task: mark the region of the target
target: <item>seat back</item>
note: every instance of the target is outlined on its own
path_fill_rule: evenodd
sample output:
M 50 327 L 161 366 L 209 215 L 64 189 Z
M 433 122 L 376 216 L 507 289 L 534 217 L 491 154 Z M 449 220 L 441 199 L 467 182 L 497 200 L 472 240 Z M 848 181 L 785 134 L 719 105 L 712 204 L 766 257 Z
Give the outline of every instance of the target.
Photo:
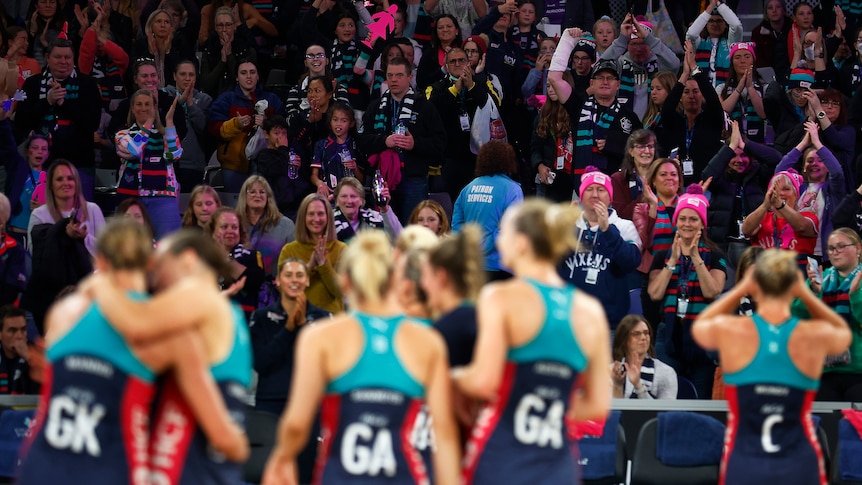
M 834 485 L 862 485 L 862 480 L 858 480 L 849 475 L 847 480 L 841 478 L 843 474 L 849 472 L 858 474 L 859 453 L 862 448 L 862 443 L 857 432 L 846 419 L 842 419 L 839 423 L 838 439 L 834 453 L 831 460 L 830 483 Z M 820 429 L 818 429 L 818 439 L 820 439 Z
M 695 400 L 698 399 L 698 395 L 696 389 L 691 381 L 677 374 L 678 388 L 677 399 L 691 399 Z
M 617 485 L 625 482 L 628 460 L 625 431 L 622 425 L 618 423 L 617 428 L 617 440 L 616 445 L 614 471 L 612 475 L 603 477 L 588 479 L 585 468 L 589 467 L 589 463 L 584 464 L 581 475 L 585 477 L 583 480 L 583 485 Z M 585 447 L 589 447 L 589 440 L 581 439 L 578 443 L 582 459 L 585 453 Z M 618 413 L 621 411 L 614 411 L 613 412 Z
M 36 409 L 15 410 L 2 407 L 4 409 L 0 415 L 0 476 L 5 477 L 16 477 L 19 465 L 19 448 L 27 435 L 33 418 L 35 414 Z
M 250 447 L 250 455 L 244 466 L 244 481 L 250 483 L 261 483 L 266 463 L 275 444 L 279 417 L 272 413 L 261 411 L 248 407 L 246 411 L 246 430 Z
M 667 466 L 657 459 L 658 418 L 653 418 L 644 423 L 639 433 L 633 458 L 631 485 L 714 485 L 718 483 L 719 473 L 719 464 L 705 466 L 683 467 Z

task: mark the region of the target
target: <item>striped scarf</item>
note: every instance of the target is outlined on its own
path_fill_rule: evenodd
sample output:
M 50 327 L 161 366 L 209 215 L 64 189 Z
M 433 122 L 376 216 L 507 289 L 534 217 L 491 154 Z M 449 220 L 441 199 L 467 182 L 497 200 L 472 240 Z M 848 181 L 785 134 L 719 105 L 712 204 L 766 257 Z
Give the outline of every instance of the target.
M 672 216 L 678 197 L 674 198 L 674 205 L 669 207 L 665 205 L 659 198 L 656 214 L 656 219 L 653 234 L 653 253 L 670 249 L 672 245 L 674 234 L 674 230 L 671 216 Z
M 745 128 L 744 132 L 752 142 L 764 143 L 765 138 L 765 120 L 758 115 L 751 100 L 743 100 L 743 96 L 739 95 L 738 100 L 730 114 L 732 120 L 740 122 L 740 126 Z M 724 90 L 724 96 L 728 96 L 732 91 L 738 87 L 727 84 Z M 764 86 L 758 83 L 753 85 L 762 98 L 763 96 Z
M 390 92 L 388 90 L 381 96 L 378 108 L 374 118 L 373 131 L 380 133 L 392 133 L 397 124 L 402 123 L 407 126 L 415 120 L 415 114 L 413 110 L 414 98 L 415 94 L 412 88 L 409 88 L 400 105 L 397 117 L 392 116 L 392 109 L 390 105 L 392 101 Z
M 637 81 L 641 81 L 638 85 L 645 82 L 647 86 L 647 93 L 651 92 L 651 81 L 656 73 L 660 71 L 657 57 L 653 57 L 644 64 L 644 69 L 635 69 L 635 64 L 625 57 L 622 57 L 622 63 L 620 75 L 620 85 L 617 97 L 622 106 L 631 109 L 634 107 L 634 87 Z M 639 74 L 646 73 L 646 79 L 636 79 L 636 70 Z
M 156 131 L 145 132 L 134 123 L 127 131 L 120 130 L 116 136 L 118 151 L 120 155 L 125 154 L 118 176 L 118 182 L 117 193 L 139 197 L 176 197 L 179 188 L 174 169 L 173 162 L 181 156 L 182 152 L 175 128 L 166 128 L 166 136 Z M 133 150 L 142 154 L 139 160 L 128 160 L 129 148 L 130 144 L 144 147 Z
M 640 371 L 640 379 L 641 383 L 648 393 L 654 398 L 656 397 L 652 390 L 653 390 L 655 374 L 655 363 L 652 357 L 646 356 L 643 362 Z M 637 399 L 638 397 L 637 393 L 633 390 L 629 397 L 632 399 Z
M 845 14 L 846 15 L 851 15 L 858 16 L 862 15 L 862 1 L 858 0 L 835 0 L 835 5 L 840 7 Z
M 575 172 L 588 166 L 593 165 L 600 169 L 607 169 L 607 159 L 594 145 L 594 140 L 606 138 L 606 132 L 616 120 L 621 108 L 620 103 L 615 99 L 613 104 L 598 115 L 600 107 L 592 95 L 583 104 L 577 126 L 575 149 Z M 578 190 L 580 177 L 576 177 L 574 188 Z
M 510 29 L 508 36 L 517 53 L 521 53 L 521 68 L 527 70 L 533 69 L 536 63 L 539 46 L 543 37 L 543 33 L 532 26 L 530 32 L 521 32 L 520 27 L 516 25 Z
M 712 301 L 705 298 L 702 292 L 696 270 L 690 258 L 680 254 L 679 260 L 670 263 L 676 265 L 668 284 L 663 305 L 664 321 L 669 327 L 669 333 L 672 338 L 672 342 L 670 354 L 688 361 L 704 355 L 704 351 L 696 345 L 687 345 L 691 340 L 690 329 L 695 319 Z M 701 242 L 697 250 L 708 270 L 713 267 L 713 255 L 708 247 Z M 679 300 L 685 289 L 685 297 L 688 301 L 685 313 L 681 320 L 681 326 L 677 315 Z M 670 249 L 666 254 L 670 255 Z
M 370 101 L 370 94 L 368 86 L 365 84 L 361 76 L 355 75 L 353 69 L 360 55 L 360 50 L 355 40 L 345 43 L 341 43 L 337 39 L 333 41 L 330 60 L 332 67 L 332 76 L 342 85 L 347 86 L 349 104 L 354 107 L 360 108 L 368 105 Z
M 862 84 L 862 65 L 860 65 L 860 61 L 858 60 L 858 56 L 854 56 L 854 64 L 851 70 L 850 82 L 851 88 L 851 92 L 855 93 L 859 88 Z
M 59 114 L 55 112 L 59 105 L 49 106 L 42 122 L 41 131 L 39 134 L 50 137 L 61 125 L 71 125 L 71 120 L 61 118 Z M 65 100 L 73 100 L 78 98 L 80 89 L 77 69 L 73 68 L 71 73 L 68 78 L 61 83 L 66 90 Z M 39 99 L 43 100 L 47 99 L 47 94 L 54 80 L 53 76 L 47 66 L 43 71 L 39 91 Z
M 854 320 L 852 314 L 850 304 L 850 287 L 853 280 L 862 268 L 862 264 L 859 264 L 851 273 L 839 281 L 840 277 L 837 271 L 834 267 L 829 268 L 823 272 L 823 277 L 821 299 L 831 308 L 843 318 L 852 329 Z M 851 357 L 849 349 L 841 354 L 827 357 L 826 362 L 827 366 L 845 365 L 851 363 Z
M 715 47 L 715 53 L 712 40 L 709 38 L 701 40 L 696 49 L 695 56 L 695 60 L 698 66 L 702 69 L 709 72 L 713 87 L 726 82 L 729 76 L 730 60 L 730 53 L 727 38 L 722 37 Z

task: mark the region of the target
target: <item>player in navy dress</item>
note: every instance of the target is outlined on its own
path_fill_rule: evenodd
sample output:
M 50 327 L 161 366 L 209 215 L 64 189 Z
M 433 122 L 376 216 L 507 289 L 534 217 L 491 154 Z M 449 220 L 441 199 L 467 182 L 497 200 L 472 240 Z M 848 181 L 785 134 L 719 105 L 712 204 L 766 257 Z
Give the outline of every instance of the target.
M 199 340 L 193 335 L 176 335 L 163 338 L 158 347 L 168 349 L 185 348 L 184 352 L 149 351 L 126 343 L 125 336 L 82 291 L 65 298 L 54 307 L 48 317 L 47 358 L 50 365 L 46 368 L 44 384 L 32 440 L 25 458 L 19 482 L 25 484 L 84 483 L 149 484 L 149 415 L 156 374 L 174 365 L 181 378 L 183 388 L 214 416 L 213 409 L 218 410 L 216 388 L 204 373 L 202 355 L 194 349 Z M 121 219 L 110 223 L 98 239 L 95 265 L 104 279 L 121 291 L 132 292 L 135 298 L 143 299 L 146 286 L 145 270 L 152 250 L 152 239 L 142 225 Z M 247 443 L 238 436 L 242 448 L 240 456 L 247 454 Z
M 150 443 L 150 463 L 154 482 L 162 484 L 190 484 L 213 485 L 242 483 L 242 456 L 231 455 L 229 460 L 212 450 L 219 440 L 243 434 L 245 398 L 252 368 L 250 339 L 242 312 L 222 295 L 217 286 L 219 275 L 229 270 L 226 264 L 227 256 L 213 242 L 198 231 L 184 230 L 161 240 L 155 258 L 154 279 L 158 293 L 147 302 L 136 302 L 101 281 L 93 284 L 93 293 L 105 314 L 119 325 L 139 329 L 134 333 L 138 339 L 146 340 L 157 335 L 194 329 L 201 335 L 203 355 L 234 424 L 224 431 L 225 437 L 213 439 L 210 433 L 203 434 L 201 424 L 194 417 L 199 414 L 195 401 L 189 401 L 186 394 L 180 394 L 175 378 L 169 377 L 162 382 L 153 422 L 153 433 Z
M 508 209 L 503 218 L 497 244 L 504 265 L 512 269 L 515 279 L 487 285 L 480 294 L 477 306 L 478 337 L 472 362 L 467 367 L 453 371 L 458 388 L 465 393 L 488 402 L 475 423 L 465 451 L 463 477 L 466 484 L 572 484 L 578 482 L 576 460 L 566 438 L 565 417 L 577 421 L 605 418 L 609 410 L 611 391 L 607 370 L 610 363 L 608 322 L 598 301 L 566 284 L 554 270 L 558 261 L 578 243 L 573 229 L 580 212 L 575 208 L 534 199 Z
M 772 249 L 762 252 L 754 266 L 735 287 L 701 313 L 692 328 L 694 340 L 706 350 L 718 350 L 724 377 L 728 412 L 724 454 L 721 465 L 720 484 L 742 485 L 770 483 L 827 484 L 822 453 L 811 416 L 811 410 L 826 356 L 840 354 L 850 346 L 851 333 L 846 323 L 810 290 L 798 268 L 795 252 Z M 751 316 L 735 316 L 740 298 L 750 294 L 757 307 L 757 312 Z M 791 316 L 790 305 L 794 298 L 799 298 L 813 317 L 809 320 L 800 320 Z
M 393 276 L 392 250 L 383 231 L 362 231 L 351 243 L 339 263 L 343 286 L 353 311 L 326 322 L 313 324 L 300 334 L 295 359 L 294 375 L 288 406 L 280 421 L 277 445 L 268 462 L 264 479 L 264 485 L 296 484 L 296 457 L 308 438 L 311 424 L 322 400 L 321 419 L 322 437 L 314 483 L 330 485 L 355 484 L 428 484 L 428 464 L 424 463 L 411 435 L 423 427 L 416 422 L 423 400 L 427 401 L 436 443 L 433 467 L 436 484 L 455 485 L 458 481 L 459 444 L 451 403 L 451 390 L 444 342 L 432 329 L 406 318 L 390 294 Z

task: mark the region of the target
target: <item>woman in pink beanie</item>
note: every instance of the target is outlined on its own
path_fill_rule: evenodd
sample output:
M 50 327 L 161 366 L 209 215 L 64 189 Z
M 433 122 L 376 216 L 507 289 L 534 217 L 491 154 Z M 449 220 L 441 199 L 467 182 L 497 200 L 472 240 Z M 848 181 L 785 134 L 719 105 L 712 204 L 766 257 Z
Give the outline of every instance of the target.
M 709 204 L 700 185 L 694 184 L 679 199 L 673 214 L 675 234 L 671 249 L 656 253 L 650 273 L 649 294 L 653 301 L 663 301 L 663 318 L 658 328 L 655 345 L 657 358 L 670 365 L 681 375 L 692 381 L 700 398 L 710 399 L 716 363 L 694 341 L 691 334 L 691 327 L 695 319 L 722 291 L 726 277 L 726 256 L 706 237 L 707 211 Z
M 745 236 L 751 239 L 753 245 L 768 248 L 774 247 L 796 251 L 801 268 L 805 269 L 807 263 L 806 258 L 813 255 L 816 244 L 819 222 L 816 214 L 809 210 L 800 210 L 797 206 L 800 188 L 803 181 L 802 176 L 792 168 L 775 174 L 770 181 L 763 203 L 748 215 L 743 221 L 742 230 Z

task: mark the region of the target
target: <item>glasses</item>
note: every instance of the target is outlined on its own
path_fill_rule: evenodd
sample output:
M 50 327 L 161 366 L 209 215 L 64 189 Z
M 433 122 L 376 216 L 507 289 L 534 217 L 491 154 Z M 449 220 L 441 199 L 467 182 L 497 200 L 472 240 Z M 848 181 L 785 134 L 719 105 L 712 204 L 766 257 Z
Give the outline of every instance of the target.
M 447 62 L 452 65 L 456 65 L 463 64 L 467 62 L 467 59 L 465 58 L 458 58 L 454 59 L 451 59 Z
M 641 331 L 634 331 L 630 332 L 630 336 L 636 338 L 647 337 L 650 335 L 649 330 L 645 330 Z
M 828 246 L 827 249 L 828 253 L 834 254 L 835 253 L 843 251 L 844 249 L 848 247 L 855 246 L 855 244 L 849 243 L 847 244 L 839 244 L 835 246 Z
M 592 62 L 592 61 L 591 57 L 587 56 L 573 56 L 573 62 Z
M 643 150 L 652 151 L 656 148 L 654 144 L 640 145 L 642 144 L 633 144 L 634 148 L 638 150 Z
M 231 27 L 234 26 L 234 23 L 217 23 L 219 24 L 215 24 L 215 28 L 223 30 Z
M 464 49 L 464 51 L 468 56 L 471 55 L 477 55 L 481 52 L 479 50 L 475 49 Z
M 825 107 L 832 107 L 836 108 L 841 106 L 841 103 L 838 101 L 829 100 L 829 101 L 825 100 L 821 100 L 821 105 Z
M 308 60 L 324 59 L 327 55 L 324 53 L 319 53 L 315 54 L 309 53 L 304 56 Z

